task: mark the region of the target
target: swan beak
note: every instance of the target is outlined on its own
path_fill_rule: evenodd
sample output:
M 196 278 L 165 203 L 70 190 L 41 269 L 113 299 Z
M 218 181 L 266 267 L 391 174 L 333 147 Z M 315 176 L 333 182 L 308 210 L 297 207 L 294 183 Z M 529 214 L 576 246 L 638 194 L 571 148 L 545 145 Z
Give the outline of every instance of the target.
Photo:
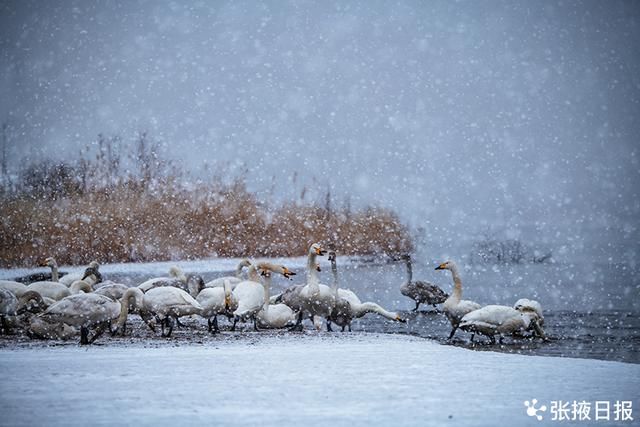
M 400 315 L 397 315 L 395 320 L 402 323 L 406 323 L 407 321 L 399 316 Z
M 284 269 L 283 267 L 283 274 L 285 278 L 290 278 L 290 276 L 296 275 L 296 273 L 289 270 L 285 267 Z
M 315 249 L 317 255 L 323 256 L 325 255 L 327 251 L 323 249 L 318 247 L 318 248 Z
M 441 264 L 437 267 L 436 266 L 435 270 L 441 270 L 445 269 L 445 264 L 443 264 L 445 263 Z

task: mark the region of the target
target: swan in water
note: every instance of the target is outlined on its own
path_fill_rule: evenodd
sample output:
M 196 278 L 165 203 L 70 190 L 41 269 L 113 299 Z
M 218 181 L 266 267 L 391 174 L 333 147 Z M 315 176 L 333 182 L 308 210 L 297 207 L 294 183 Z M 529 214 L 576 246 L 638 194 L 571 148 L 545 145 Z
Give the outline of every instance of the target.
M 264 301 L 262 309 L 257 314 L 257 322 L 260 327 L 274 329 L 279 329 L 288 326 L 296 320 L 296 314 L 290 307 L 285 304 L 270 304 L 270 298 L 271 276 L 272 272 L 278 273 L 288 277 L 295 274 L 283 266 L 263 262 L 260 266 L 260 273 L 263 279 L 264 293 Z
M 99 270 L 100 264 L 95 260 L 90 262 L 87 268 L 81 273 L 70 273 L 63 276 L 59 278 L 58 282 L 64 284 L 65 286 L 69 286 L 73 283 L 78 280 L 84 280 L 90 277 L 92 284 L 98 283 L 102 281 L 102 276 Z
M 226 279 L 221 287 L 206 287 L 200 291 L 196 298 L 202 307 L 201 316 L 207 319 L 209 332 L 215 333 L 219 332 L 217 317 L 219 315 L 225 315 L 232 318 L 234 312 L 238 307 L 238 302 L 236 297 L 232 292 L 231 280 Z
M 526 309 L 520 311 L 508 306 L 494 305 L 488 305 L 467 314 L 462 318 L 459 325 L 460 329 L 468 332 L 481 334 L 489 337 L 493 344 L 495 341 L 495 335 L 500 335 L 500 342 L 502 342 L 502 335 L 509 334 L 519 333 L 531 329 L 533 329 L 541 338 L 546 339 L 544 332 L 538 322 L 539 318 L 535 311 Z
M 317 243 L 315 243 L 309 248 L 307 270 L 307 284 L 300 289 L 300 298 L 304 312 L 308 313 L 313 319 L 328 318 L 335 304 L 335 293 L 327 286 L 318 282 L 316 261 L 317 255 L 324 256 L 327 252 Z M 322 328 L 319 321 L 314 321 L 314 325 L 318 331 Z
M 80 328 L 81 336 L 80 344 L 89 344 L 95 341 L 110 324 L 112 320 L 118 319 L 121 309 L 120 303 L 102 295 L 97 295 L 93 293 L 78 293 L 64 298 L 47 308 L 41 316 L 49 323 L 62 323 Z M 95 327 L 93 338 L 89 338 L 89 329 Z
M 412 281 L 412 265 L 411 256 L 407 254 L 402 257 L 406 264 L 407 274 L 406 281 L 400 288 L 401 294 L 412 299 L 417 303 L 413 311 L 418 311 L 419 306 L 422 302 L 431 305 L 435 308 L 437 304 L 444 303 L 449 296 L 447 293 L 437 286 L 428 282 L 420 281 Z
M 244 258 L 238 264 L 234 276 L 226 276 L 217 278 L 204 284 L 204 287 L 208 288 L 211 287 L 222 287 L 227 279 L 233 290 L 236 285 L 242 281 L 242 272 L 244 267 L 250 268 L 251 263 L 248 259 Z
M 27 291 L 27 286 L 24 284 L 16 281 L 6 280 L 0 280 L 0 289 L 4 289 L 9 291 L 13 293 L 16 297 L 20 297 L 23 293 Z
M 454 289 L 452 293 L 445 301 L 443 305 L 443 312 L 453 327 L 448 339 L 452 339 L 459 326 L 461 320 L 466 314 L 471 312 L 480 308 L 480 304 L 467 300 L 462 300 L 462 281 L 456 264 L 452 261 L 448 261 L 439 265 L 435 270 L 449 270 L 452 274 L 454 285 Z
M 249 267 L 248 273 L 249 275 L 249 280 L 241 281 L 233 290 L 233 294 L 238 302 L 238 306 L 234 313 L 234 323 L 231 330 L 235 330 L 235 326 L 238 321 L 245 321 L 252 318 L 254 322 L 254 329 L 258 331 L 257 316 L 258 312 L 262 309 L 265 302 L 265 288 L 260 282 L 260 278 L 258 270 L 266 270 L 273 271 L 275 266 L 269 263 L 261 263 L 257 265 L 253 264 Z M 294 274 L 285 268 L 284 270 L 276 270 L 287 278 Z
M 130 307 L 130 302 L 133 298 L 136 307 L 139 311 L 142 318 L 152 330 L 155 330 L 151 322 L 152 316 L 155 316 L 160 322 L 162 329 L 162 337 L 168 337 L 172 334 L 174 320 L 180 317 L 195 314 L 200 314 L 203 308 L 190 294 L 181 289 L 170 286 L 163 286 L 150 289 L 145 294 L 138 287 L 128 289 L 123 296 L 115 334 L 119 332 L 124 333 L 126 322 Z M 165 328 L 169 329 L 165 334 Z

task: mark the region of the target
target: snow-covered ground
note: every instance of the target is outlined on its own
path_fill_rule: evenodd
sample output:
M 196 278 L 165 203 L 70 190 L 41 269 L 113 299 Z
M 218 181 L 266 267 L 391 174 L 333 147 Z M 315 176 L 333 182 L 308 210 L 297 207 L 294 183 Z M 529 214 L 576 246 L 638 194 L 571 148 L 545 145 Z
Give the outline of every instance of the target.
M 637 412 L 640 386 L 640 365 L 582 359 L 537 357 L 472 351 L 436 344 L 428 340 L 407 336 L 376 334 L 267 334 L 243 333 L 241 338 L 224 332 L 216 341 L 181 345 L 171 341 L 123 346 L 20 348 L 0 351 L 0 425 L 270 425 L 338 426 L 347 425 L 561 425 L 567 422 L 552 421 L 548 409 L 542 422 L 527 416 L 524 401 L 537 400 L 548 407 L 553 400 L 606 401 L 631 400 Z M 597 425 L 617 424 L 599 421 Z

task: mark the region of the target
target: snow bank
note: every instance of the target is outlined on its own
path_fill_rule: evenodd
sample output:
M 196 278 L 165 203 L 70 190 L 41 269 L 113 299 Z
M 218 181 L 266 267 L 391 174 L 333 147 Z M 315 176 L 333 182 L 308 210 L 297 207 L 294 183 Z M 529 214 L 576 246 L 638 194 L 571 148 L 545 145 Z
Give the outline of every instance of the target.
M 175 342 L 168 340 L 153 348 L 138 344 L 127 347 L 76 347 L 0 350 L 0 425 L 153 425 L 303 425 L 307 426 L 400 425 L 562 425 L 551 421 L 548 411 L 542 423 L 526 415 L 523 401 L 534 399 L 548 405 L 551 400 L 634 400 L 635 408 L 640 387 L 640 365 L 591 360 L 513 355 L 465 350 L 407 336 L 370 334 L 263 334 L 245 333 L 238 337 L 224 333 L 215 342 L 174 347 Z

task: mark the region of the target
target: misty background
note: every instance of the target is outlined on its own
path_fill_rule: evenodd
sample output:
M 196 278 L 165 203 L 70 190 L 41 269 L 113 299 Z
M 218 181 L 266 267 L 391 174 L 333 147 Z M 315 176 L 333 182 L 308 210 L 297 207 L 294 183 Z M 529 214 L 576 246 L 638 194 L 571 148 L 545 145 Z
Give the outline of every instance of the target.
M 393 208 L 411 227 L 420 228 L 421 252 L 428 258 L 464 256 L 466 244 L 488 231 L 549 246 L 557 259 L 585 255 L 602 261 L 630 263 L 634 268 L 640 256 L 640 158 L 640 3 L 631 1 L 336 2 L 296 2 L 2 1 L 0 5 L 0 122 L 6 123 L 10 172 L 38 158 L 75 159 L 86 145 L 95 147 L 98 133 L 120 136 L 131 145 L 143 130 L 162 145 L 163 155 L 182 161 L 195 177 L 217 173 L 240 174 L 246 170 L 249 188 L 265 197 L 293 199 L 305 185 L 308 198 L 321 200 L 329 189 L 336 203 L 371 204 Z

